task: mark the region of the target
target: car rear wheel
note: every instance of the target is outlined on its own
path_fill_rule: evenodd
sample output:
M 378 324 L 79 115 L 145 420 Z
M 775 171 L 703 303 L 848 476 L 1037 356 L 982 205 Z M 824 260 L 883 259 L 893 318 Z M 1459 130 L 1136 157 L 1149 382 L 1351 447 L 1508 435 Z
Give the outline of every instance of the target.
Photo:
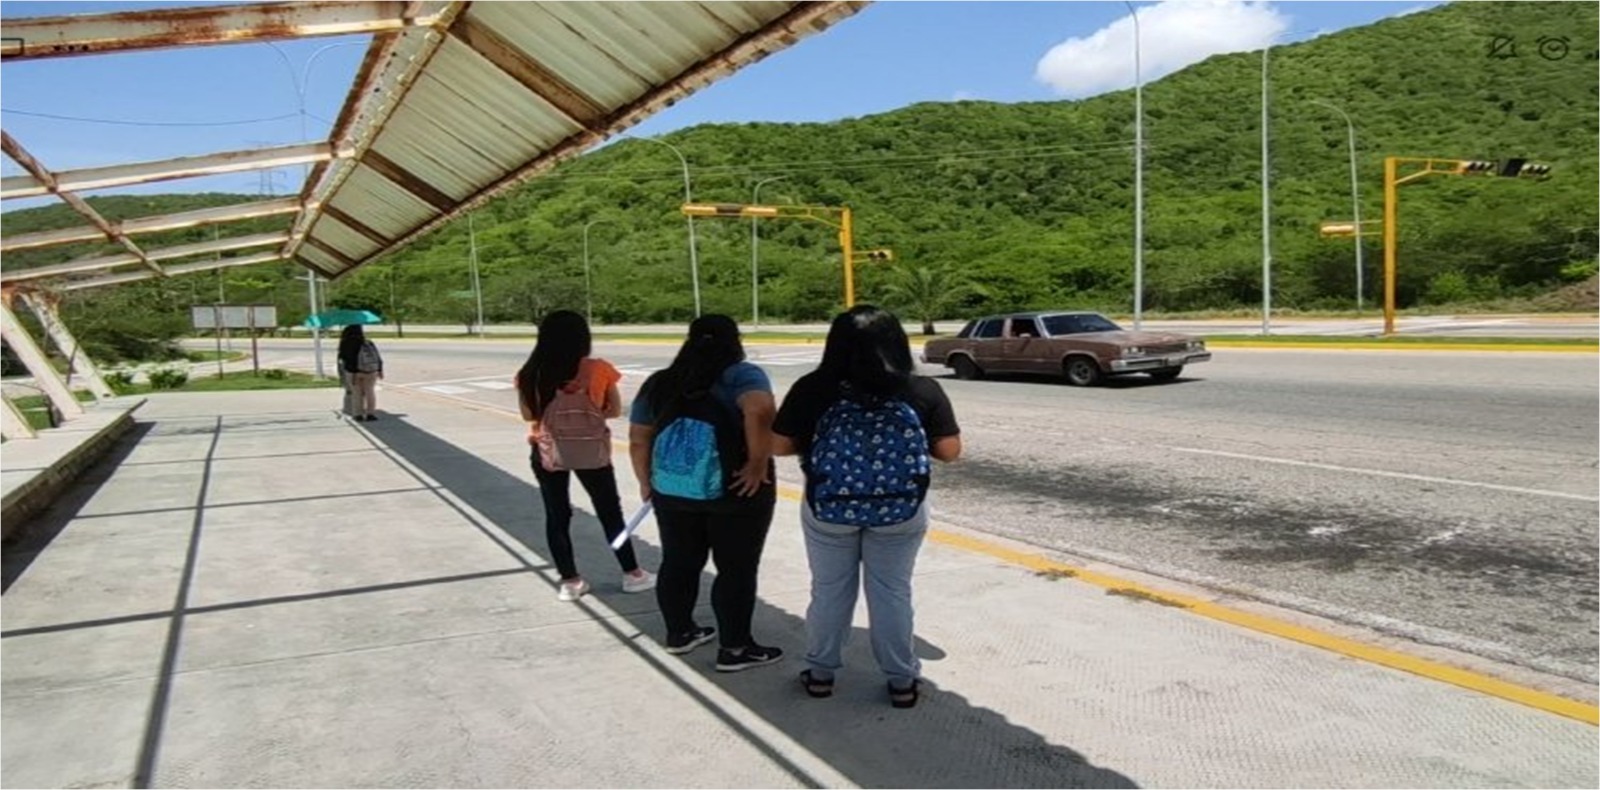
M 971 380 L 979 378 L 982 374 L 981 369 L 968 357 L 963 355 L 954 357 L 951 363 L 957 378 L 964 380 Z
M 1181 375 L 1183 369 L 1182 365 L 1177 367 L 1158 370 L 1148 372 L 1150 376 L 1154 381 L 1162 382 L 1173 381 Z
M 1063 371 L 1068 384 L 1075 386 L 1093 386 L 1099 384 L 1103 377 L 1101 369 L 1092 358 L 1077 356 L 1068 358 L 1063 364 Z

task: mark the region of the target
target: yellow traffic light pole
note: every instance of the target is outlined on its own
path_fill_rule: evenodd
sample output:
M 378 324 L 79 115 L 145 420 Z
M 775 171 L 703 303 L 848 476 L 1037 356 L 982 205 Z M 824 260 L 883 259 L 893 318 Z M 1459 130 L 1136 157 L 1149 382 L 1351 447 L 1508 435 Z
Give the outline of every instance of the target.
M 1422 158 L 1388 157 L 1384 159 L 1384 218 L 1382 231 L 1384 240 L 1384 336 L 1395 335 L 1395 319 L 1398 186 L 1432 175 L 1497 175 L 1509 177 L 1530 176 L 1543 179 L 1548 177 L 1550 166 L 1543 164 L 1533 164 L 1519 158 L 1508 159 L 1503 166 L 1495 161 Z M 1420 164 L 1423 168 L 1400 178 L 1400 164 Z
M 853 220 L 850 207 L 812 206 L 770 206 L 735 204 L 684 204 L 680 211 L 687 216 L 722 217 L 730 218 L 805 219 L 821 223 L 837 230 L 843 256 L 844 296 L 846 309 L 855 306 Z M 873 250 L 868 253 L 869 257 L 887 259 L 892 255 L 886 250 Z

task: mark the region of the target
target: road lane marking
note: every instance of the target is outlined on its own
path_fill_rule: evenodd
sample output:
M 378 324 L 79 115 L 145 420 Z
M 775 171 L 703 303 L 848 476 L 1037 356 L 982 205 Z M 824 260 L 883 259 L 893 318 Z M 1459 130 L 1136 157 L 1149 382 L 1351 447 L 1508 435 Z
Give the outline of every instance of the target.
M 1462 486 L 1587 502 L 1600 502 L 1599 497 L 1547 490 L 1388 471 L 1344 466 L 1330 464 L 1198 448 L 1174 447 L 1167 448 L 1179 452 L 1312 468 L 1451 485 Z
M 474 390 L 470 388 L 444 384 L 439 385 L 435 385 L 419 387 L 420 389 L 442 394 L 451 395 L 456 395 L 474 392 Z
M 1080 581 L 1105 589 L 1110 594 L 1133 597 L 1168 606 L 1234 626 L 1311 646 L 1344 656 L 1434 680 L 1593 725 L 1600 725 L 1600 706 L 1552 694 L 1466 670 L 1295 624 L 1286 620 L 1247 612 L 1188 595 L 1171 593 L 1100 572 L 1061 563 L 1038 554 L 1011 549 L 998 543 L 930 527 L 927 539 L 944 546 L 995 558 L 1012 565 Z M 465 399 L 414 392 L 520 421 L 520 415 L 505 409 Z M 779 484 L 778 497 L 800 504 L 803 492 L 794 486 Z M 614 446 L 626 452 L 628 442 L 616 438 Z

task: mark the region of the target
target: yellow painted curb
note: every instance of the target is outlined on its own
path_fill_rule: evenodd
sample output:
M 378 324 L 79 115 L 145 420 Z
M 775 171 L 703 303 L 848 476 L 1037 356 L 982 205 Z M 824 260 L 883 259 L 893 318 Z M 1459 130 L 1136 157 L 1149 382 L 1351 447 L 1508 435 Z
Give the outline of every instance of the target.
M 1371 342 L 1305 343 L 1284 342 L 1278 343 L 1242 340 L 1238 341 L 1207 338 L 1207 346 L 1213 348 L 1246 348 L 1269 349 L 1320 350 L 1447 351 L 1546 352 L 1595 354 L 1600 351 L 1600 345 L 1528 344 L 1462 343 L 1454 344 L 1432 343 L 1416 343 L 1394 344 Z
M 1269 617 L 1253 614 L 1189 596 L 1160 591 L 1104 574 L 1055 562 L 1041 556 L 1014 550 L 974 538 L 931 529 L 928 537 L 937 543 L 992 557 L 1033 570 L 1065 576 L 1120 594 L 1186 610 L 1204 617 L 1316 647 L 1339 654 L 1475 691 L 1594 725 L 1600 724 L 1600 707 L 1528 688 L 1480 674 L 1337 636 Z
M 1196 597 L 1163 591 L 1103 573 L 1060 563 L 1038 554 L 1015 550 L 970 536 L 929 528 L 928 538 L 935 543 L 990 557 L 1038 572 L 1075 579 L 1104 589 L 1111 593 L 1185 610 L 1206 618 L 1326 650 L 1334 653 L 1485 694 L 1592 725 L 1600 725 L 1600 706 L 1547 693 L 1484 675 L 1273 618 L 1242 611 Z M 801 490 L 780 484 L 777 491 L 780 498 L 797 503 L 803 500 Z M 500 414 L 520 421 L 520 415 L 485 404 L 469 404 L 476 409 Z M 462 404 L 463 400 L 407 389 L 407 394 L 422 394 Z M 627 441 L 614 439 L 614 446 L 627 450 Z

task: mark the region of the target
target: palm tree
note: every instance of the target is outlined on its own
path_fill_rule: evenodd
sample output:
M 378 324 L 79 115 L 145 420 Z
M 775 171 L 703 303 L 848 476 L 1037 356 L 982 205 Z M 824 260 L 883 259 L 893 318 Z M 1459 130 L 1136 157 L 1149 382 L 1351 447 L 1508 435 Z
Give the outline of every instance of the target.
M 983 287 L 971 282 L 963 275 L 949 268 L 931 269 L 924 267 L 897 267 L 892 272 L 892 280 L 884 289 L 885 301 L 922 321 L 922 335 L 934 335 L 933 320 L 947 315 L 963 301 L 970 297 L 988 295 Z

